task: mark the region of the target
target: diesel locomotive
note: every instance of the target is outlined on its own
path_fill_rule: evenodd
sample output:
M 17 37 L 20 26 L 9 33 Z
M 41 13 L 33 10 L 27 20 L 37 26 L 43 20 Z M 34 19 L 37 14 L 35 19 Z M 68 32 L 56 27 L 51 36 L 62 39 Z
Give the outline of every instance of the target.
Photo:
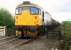
M 22 4 L 20 4 L 16 7 L 16 15 L 15 15 L 15 29 L 16 29 L 16 36 L 18 36 L 18 37 L 32 37 L 32 38 L 36 37 L 42 34 L 44 34 L 45 31 L 44 30 L 45 30 L 45 28 L 44 25 L 46 25 L 45 23 L 46 23 L 47 20 L 49 20 L 50 21 L 50 16 L 52 16 L 47 12 L 46 15 L 45 14 L 42 8 L 39 6 L 38 5 L 25 1 Z M 48 22 L 47 23 L 51 24 Z M 45 16 L 47 16 L 45 17 Z M 48 19 L 47 19 L 48 18 Z

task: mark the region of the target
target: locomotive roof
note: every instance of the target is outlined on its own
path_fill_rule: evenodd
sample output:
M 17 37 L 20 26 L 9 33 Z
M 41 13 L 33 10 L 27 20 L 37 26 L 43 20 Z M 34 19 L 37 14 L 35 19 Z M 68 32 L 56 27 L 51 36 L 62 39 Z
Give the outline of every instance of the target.
M 24 3 L 18 5 L 17 7 L 28 6 L 33 6 L 41 9 L 41 7 L 35 4 L 25 1 L 26 2 L 22 2 Z

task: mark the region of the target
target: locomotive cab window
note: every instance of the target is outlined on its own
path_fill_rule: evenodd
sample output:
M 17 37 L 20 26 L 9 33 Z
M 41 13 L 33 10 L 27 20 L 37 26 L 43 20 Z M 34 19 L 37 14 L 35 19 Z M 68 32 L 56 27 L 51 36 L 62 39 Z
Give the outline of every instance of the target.
M 32 15 L 39 15 L 40 13 L 40 9 L 35 7 L 31 7 L 30 9 L 32 9 L 30 11 Z
M 24 6 L 23 9 L 23 11 L 29 11 L 29 6 Z
M 20 7 L 18 8 L 16 8 L 16 14 L 21 14 L 22 12 L 22 8 Z

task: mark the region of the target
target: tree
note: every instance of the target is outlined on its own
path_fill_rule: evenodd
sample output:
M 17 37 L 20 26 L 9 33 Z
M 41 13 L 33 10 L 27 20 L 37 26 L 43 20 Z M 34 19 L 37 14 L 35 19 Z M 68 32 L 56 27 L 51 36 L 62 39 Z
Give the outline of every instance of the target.
M 8 31 L 8 32 L 12 32 L 12 31 L 14 28 L 14 20 L 12 16 L 9 11 L 3 8 L 1 8 L 0 11 L 0 26 L 6 26 L 6 27 Z

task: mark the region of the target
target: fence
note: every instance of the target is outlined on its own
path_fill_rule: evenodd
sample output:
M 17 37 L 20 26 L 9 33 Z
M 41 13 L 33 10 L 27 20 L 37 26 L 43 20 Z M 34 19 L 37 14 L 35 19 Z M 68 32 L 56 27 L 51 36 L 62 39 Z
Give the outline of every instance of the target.
M 6 34 L 6 26 L 0 26 L 0 36 L 5 36 Z

